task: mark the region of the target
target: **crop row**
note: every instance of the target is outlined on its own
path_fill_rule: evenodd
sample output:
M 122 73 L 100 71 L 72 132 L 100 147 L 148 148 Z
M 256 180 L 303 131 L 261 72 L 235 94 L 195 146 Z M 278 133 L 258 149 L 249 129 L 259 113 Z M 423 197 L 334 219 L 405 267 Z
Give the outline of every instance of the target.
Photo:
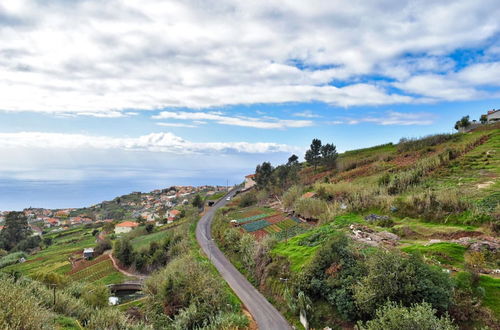
M 262 229 L 270 225 L 270 224 L 268 221 L 264 220 L 259 220 L 257 221 L 256 221 L 248 223 L 242 225 L 242 228 L 249 232 L 258 231 L 256 230 Z
M 112 261 L 108 259 L 108 260 L 103 261 L 73 274 L 72 278 L 76 280 L 83 280 L 94 281 L 106 276 L 116 271 L 113 266 Z
M 294 221 L 290 219 L 286 219 L 286 220 L 280 222 L 276 224 L 278 226 L 283 230 L 297 226 L 297 223 Z
M 74 274 L 80 271 L 90 267 L 99 263 L 105 261 L 109 259 L 109 256 L 107 255 L 102 255 L 90 261 L 81 261 L 69 272 L 69 276 L 70 275 Z
M 275 224 L 272 224 L 264 228 L 265 231 L 270 234 L 280 232 L 282 230 L 279 226 Z
M 295 226 L 288 229 L 289 230 L 284 230 L 280 232 L 273 234 L 275 238 L 276 237 L 279 240 L 290 238 L 297 235 L 302 233 L 306 231 L 308 229 L 307 228 L 300 226 Z
M 244 218 L 238 219 L 235 221 L 239 224 L 242 223 L 249 222 L 262 219 L 267 217 L 270 215 L 268 214 L 260 214 L 256 215 Z

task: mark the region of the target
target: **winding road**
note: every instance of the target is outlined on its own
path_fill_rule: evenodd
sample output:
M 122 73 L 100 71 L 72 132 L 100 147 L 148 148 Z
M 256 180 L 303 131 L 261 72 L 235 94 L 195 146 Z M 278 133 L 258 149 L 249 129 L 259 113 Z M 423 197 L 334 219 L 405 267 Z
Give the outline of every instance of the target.
M 236 193 L 235 189 L 215 204 L 199 221 L 196 230 L 196 237 L 201 247 L 222 276 L 240 299 L 252 315 L 260 330 L 269 330 L 292 329 L 286 320 L 275 307 L 270 304 L 267 300 L 230 262 L 225 256 L 212 239 L 211 230 L 211 226 L 216 210 L 227 203 L 226 197 L 233 197 Z

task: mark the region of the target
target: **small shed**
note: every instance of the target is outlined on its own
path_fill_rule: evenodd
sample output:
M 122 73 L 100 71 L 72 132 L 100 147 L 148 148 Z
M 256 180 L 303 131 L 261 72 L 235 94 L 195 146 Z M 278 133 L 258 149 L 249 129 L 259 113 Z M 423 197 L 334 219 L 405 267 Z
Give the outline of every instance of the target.
M 92 248 L 85 248 L 83 252 L 83 257 L 86 259 L 91 259 L 94 255 L 94 249 Z

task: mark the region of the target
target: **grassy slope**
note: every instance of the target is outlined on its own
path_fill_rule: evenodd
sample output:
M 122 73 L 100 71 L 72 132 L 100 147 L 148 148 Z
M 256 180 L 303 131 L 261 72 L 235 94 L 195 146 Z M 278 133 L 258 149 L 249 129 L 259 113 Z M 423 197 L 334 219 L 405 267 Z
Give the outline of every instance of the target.
M 150 243 L 154 242 L 158 242 L 162 240 L 165 236 L 167 231 L 163 230 L 161 231 L 155 232 L 151 234 L 138 236 L 131 240 L 131 243 L 135 250 L 149 247 Z
M 480 282 L 480 286 L 485 289 L 485 296 L 483 300 L 484 305 L 492 310 L 496 317 L 500 318 L 500 278 L 494 278 L 487 276 L 481 276 Z
M 303 169 L 300 175 L 301 180 L 305 185 L 305 191 L 314 191 L 313 183 L 327 181 L 335 183 L 349 182 L 369 186 L 377 185 L 378 178 L 385 173 L 394 173 L 409 168 L 418 161 L 462 144 L 475 141 L 484 136 L 488 136 L 486 141 L 445 166 L 435 169 L 416 186 L 401 194 L 402 198 L 411 193 L 425 192 L 430 189 L 438 192 L 459 189 L 462 197 L 476 203 L 481 203 L 486 199 L 489 206 L 498 204 L 500 185 L 500 129 L 490 129 L 461 134 L 446 142 L 430 147 L 400 153 L 395 145 L 390 144 L 346 152 L 339 157 L 339 164 L 346 169 L 340 173 L 331 171 L 315 173 L 311 167 Z M 453 224 L 445 221 L 438 223 L 428 222 L 426 218 L 418 219 L 390 214 L 395 222 L 393 229 L 381 228 L 364 221 L 363 216 L 369 213 L 378 213 L 378 210 L 367 210 L 360 214 L 349 214 L 335 217 L 333 221 L 325 225 L 319 226 L 288 240 L 279 242 L 272 251 L 276 254 L 287 257 L 291 264 L 291 271 L 299 272 L 311 259 L 322 243 L 309 245 L 303 243 L 325 232 L 332 233 L 337 230 L 346 231 L 351 223 L 361 223 L 377 231 L 384 230 L 396 230 L 406 227 L 416 233 L 416 237 L 402 240 L 401 249 L 406 252 L 420 252 L 431 262 L 458 269 L 463 269 L 466 248 L 455 243 L 443 242 L 426 246 L 430 238 L 437 238 L 459 232 L 483 232 L 491 235 L 488 229 L 477 225 L 465 225 L 456 220 Z M 492 309 L 498 317 L 500 301 L 499 279 L 482 275 L 481 285 L 486 291 L 484 305 Z M 230 215 L 240 219 L 242 215 L 252 213 L 247 209 L 232 211 Z M 478 188 L 479 184 L 493 182 L 488 186 Z M 463 216 L 468 216 L 466 211 Z
M 81 251 L 85 248 L 95 246 L 95 237 L 92 236 L 93 229 L 86 229 L 83 227 L 77 227 L 61 232 L 50 233 L 44 236 L 53 238 L 53 243 L 48 247 L 35 254 L 28 257 L 26 262 L 15 264 L 1 269 L 5 272 L 14 271 L 19 271 L 25 275 L 32 275 L 37 272 L 55 272 L 64 275 L 68 273 L 71 269 L 71 264 L 68 258 L 72 255 Z M 108 275 L 97 281 L 105 284 L 119 283 L 127 279 L 124 275 L 116 271 L 110 271 Z

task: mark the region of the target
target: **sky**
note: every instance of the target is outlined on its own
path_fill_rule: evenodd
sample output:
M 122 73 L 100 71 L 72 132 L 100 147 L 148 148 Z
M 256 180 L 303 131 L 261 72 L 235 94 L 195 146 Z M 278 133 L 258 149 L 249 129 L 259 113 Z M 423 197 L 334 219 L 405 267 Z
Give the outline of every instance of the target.
M 396 0 L 354 1 L 252 1 L 50 0 L 1 0 L 0 5 L 0 210 L 20 209 L 24 207 L 74 207 L 87 205 L 133 191 L 146 191 L 178 184 L 192 185 L 238 183 L 261 162 L 284 163 L 293 152 L 301 157 L 314 137 L 333 144 L 341 151 L 398 141 L 402 137 L 418 137 L 436 133 L 452 132 L 455 121 L 468 114 L 475 120 L 488 110 L 500 108 L 500 7 L 497 0 L 409 1 Z

